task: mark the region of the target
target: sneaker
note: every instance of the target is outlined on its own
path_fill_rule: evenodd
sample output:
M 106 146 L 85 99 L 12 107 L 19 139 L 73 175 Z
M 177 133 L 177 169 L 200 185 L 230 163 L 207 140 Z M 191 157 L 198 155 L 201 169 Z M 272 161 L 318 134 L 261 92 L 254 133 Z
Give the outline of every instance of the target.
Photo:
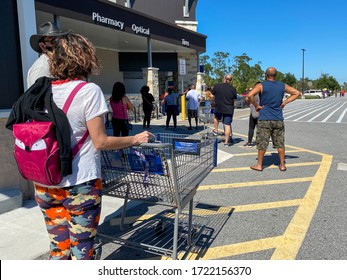
M 224 147 L 227 148 L 231 145 L 229 144 L 224 144 Z
M 253 145 L 252 144 L 248 142 L 248 143 L 245 144 L 244 147 L 253 147 Z
M 229 139 L 229 144 L 232 145 L 234 144 L 234 142 L 231 136 Z
M 218 130 L 217 132 L 213 130 L 213 134 L 214 136 L 218 136 Z

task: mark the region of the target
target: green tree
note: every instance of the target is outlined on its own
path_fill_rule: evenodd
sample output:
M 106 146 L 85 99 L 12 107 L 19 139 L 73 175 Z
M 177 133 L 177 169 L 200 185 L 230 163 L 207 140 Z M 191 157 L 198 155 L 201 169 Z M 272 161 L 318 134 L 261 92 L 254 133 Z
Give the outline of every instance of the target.
M 230 65 L 230 54 L 227 52 L 215 52 L 213 57 L 211 61 L 212 61 L 213 70 L 212 71 L 212 76 L 214 79 L 214 84 L 223 82 L 225 75 L 230 72 L 231 69 L 229 65 Z
M 310 88 L 312 88 L 315 86 L 309 87 L 309 82 L 312 82 L 313 85 L 313 81 L 306 77 L 304 80 L 304 84 L 302 85 L 302 79 L 298 80 L 297 81 L 295 85 L 293 86 L 296 88 L 301 92 L 301 91 L 305 91 L 306 90 Z M 302 90 L 302 86 L 303 86 L 303 90 Z
M 291 86 L 295 86 L 297 82 L 297 80 L 294 75 L 295 74 L 288 73 L 287 72 L 284 76 L 283 82 Z
M 244 53 L 240 56 L 235 56 L 234 60 L 233 69 L 232 76 L 233 74 L 233 84 L 236 89 L 238 93 L 243 93 L 248 89 L 254 86 L 255 83 L 263 79 L 263 71 L 260 66 L 260 62 L 252 66 L 249 63 L 252 59 Z
M 289 73 L 284 74 L 278 71 L 277 74 L 277 75 L 276 79 L 285 83 L 291 86 L 295 86 L 296 85 L 298 81 L 297 80 L 293 74 Z
M 212 59 L 206 55 L 200 56 L 200 64 L 203 64 L 205 73 L 204 78 L 206 85 L 213 86 L 217 83 L 222 82 L 225 74 L 230 73 L 233 75 L 233 84 L 237 90 L 238 93 L 242 93 L 247 89 L 254 86 L 255 83 L 264 79 L 264 72 L 261 67 L 261 61 L 252 66 L 250 64 L 252 59 L 244 53 L 239 56 L 235 56 L 233 60 L 234 64 L 230 67 L 230 54 L 227 52 L 215 52 Z M 304 91 L 310 88 L 336 90 L 340 90 L 341 86 L 347 89 L 347 82 L 340 86 L 334 77 L 324 74 L 317 80 L 313 80 L 306 77 L 303 84 L 301 78 L 298 80 L 293 74 L 289 73 L 284 74 L 278 71 L 277 79 L 302 91 L 302 86 Z
M 204 65 L 204 81 L 206 85 L 210 86 L 214 84 L 214 79 L 212 78 L 213 68 L 209 61 L 210 59 L 211 58 L 207 55 L 204 55 L 199 57 L 199 63 L 200 65 Z
M 315 85 L 317 89 L 326 89 L 330 90 L 335 91 L 340 89 L 340 86 L 336 79 L 334 77 L 330 76 L 327 74 L 322 74 L 319 79 L 318 78 L 315 82 Z
M 284 82 L 285 78 L 285 76 L 282 72 L 278 71 L 277 70 L 276 80 Z

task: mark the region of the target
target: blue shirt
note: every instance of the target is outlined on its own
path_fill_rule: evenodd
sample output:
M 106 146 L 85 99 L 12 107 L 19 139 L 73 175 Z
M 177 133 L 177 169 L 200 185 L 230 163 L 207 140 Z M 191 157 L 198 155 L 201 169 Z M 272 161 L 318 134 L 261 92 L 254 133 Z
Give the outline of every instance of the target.
M 283 120 L 283 110 L 281 107 L 285 91 L 285 83 L 278 81 L 264 81 L 262 84 L 263 90 L 260 96 L 260 101 L 259 105 L 264 106 L 259 112 L 259 120 Z
M 172 93 L 168 95 L 167 95 L 164 100 L 165 104 L 168 106 L 176 105 L 178 104 L 177 101 L 178 103 L 179 94 L 177 93 Z

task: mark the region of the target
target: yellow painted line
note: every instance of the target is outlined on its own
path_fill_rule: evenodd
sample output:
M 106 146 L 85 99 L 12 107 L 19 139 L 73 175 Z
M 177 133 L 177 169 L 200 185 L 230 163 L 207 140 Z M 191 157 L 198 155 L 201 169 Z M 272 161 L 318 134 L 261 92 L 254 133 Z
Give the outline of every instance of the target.
M 239 255 L 256 252 L 265 250 L 274 249 L 280 241 L 281 237 L 273 237 L 255 240 L 238 243 L 234 244 L 226 245 L 219 246 L 210 248 L 205 252 L 200 260 L 213 260 L 222 259 L 226 257 L 234 256 Z M 187 258 L 187 260 L 192 260 L 197 259 L 198 255 L 193 253 L 190 253 Z M 171 259 L 166 257 L 162 257 L 162 260 Z M 179 254 L 179 258 L 182 257 L 183 254 Z
M 304 239 L 320 200 L 324 188 L 325 182 L 331 166 L 333 157 L 330 155 L 324 155 L 323 158 L 322 163 L 308 190 L 307 190 L 306 194 L 293 217 L 280 241 L 276 247 L 271 259 L 278 260 L 291 260 L 295 259 L 298 252 Z
M 219 207 L 204 209 L 195 208 L 193 212 L 193 214 L 202 216 L 203 215 L 217 215 L 224 214 L 232 212 L 242 212 L 255 211 L 272 209 L 276 208 L 293 207 L 299 206 L 300 202 L 301 204 L 301 199 L 292 199 L 294 200 L 277 201 L 273 202 L 261 203 L 254 204 L 240 205 L 224 207 Z
M 204 260 L 213 260 L 225 258 L 225 257 L 238 255 L 267 250 L 272 249 L 276 247 L 278 242 L 280 242 L 281 237 L 272 237 L 268 238 L 260 239 L 250 241 L 233 244 L 214 247 L 208 249 L 201 259 Z
M 277 208 L 292 207 L 299 206 L 302 200 L 303 199 L 294 199 L 292 200 L 280 201 L 264 203 L 254 204 L 245 205 L 241 205 L 235 206 L 235 212 L 257 211 L 261 210 L 265 210 Z
M 300 148 L 294 146 L 288 145 L 286 145 L 286 147 L 296 149 L 300 149 L 301 151 L 309 153 L 318 155 L 323 157 L 327 155 L 328 154 L 326 154 L 319 152 L 313 151 L 308 149 Z
M 251 167 L 239 167 L 237 168 L 216 168 L 211 171 L 213 173 L 225 172 L 240 171 L 254 171 L 249 168 Z M 292 167 L 299 167 L 308 166 L 319 165 L 321 164 L 321 160 L 320 162 L 308 162 L 300 163 L 286 164 L 287 168 Z M 272 165 L 267 167 L 266 168 L 266 169 L 271 168 L 269 169 L 274 169 L 274 168 L 278 169 L 278 166 Z
M 291 145 L 289 145 L 285 144 L 285 147 L 288 148 L 295 149 L 292 151 L 286 151 L 286 155 L 287 153 L 300 152 L 306 152 L 319 155 L 323 157 L 323 156 L 327 155 L 326 154 L 319 152 L 307 149 L 301 148 L 303 147 L 298 147 Z M 236 135 L 245 138 L 246 140 L 248 136 L 244 134 L 237 133 L 233 133 L 233 135 Z M 236 156 L 240 156 L 243 154 L 237 154 L 239 155 L 234 155 Z M 219 129 L 219 131 L 223 132 L 224 131 Z M 210 128 L 213 128 L 213 126 L 210 126 Z M 276 151 L 275 149 L 274 151 Z M 269 150 L 268 151 L 269 153 Z
M 233 156 L 237 157 L 246 156 L 258 155 L 258 152 L 256 151 L 252 152 L 244 153 L 233 154 Z M 287 155 L 293 153 L 307 152 L 307 150 L 303 149 L 296 149 L 292 150 L 288 150 L 284 153 Z M 277 153 L 277 150 L 267 150 L 267 154 L 272 153 Z
M 232 183 L 213 185 L 204 185 L 199 187 L 198 190 L 209 190 L 220 189 L 233 188 L 248 187 L 266 185 L 272 185 L 276 184 L 278 185 L 283 184 L 294 183 L 307 182 L 312 181 L 314 177 L 306 177 L 302 178 L 294 178 L 286 179 L 272 180 L 256 181 L 248 182 Z

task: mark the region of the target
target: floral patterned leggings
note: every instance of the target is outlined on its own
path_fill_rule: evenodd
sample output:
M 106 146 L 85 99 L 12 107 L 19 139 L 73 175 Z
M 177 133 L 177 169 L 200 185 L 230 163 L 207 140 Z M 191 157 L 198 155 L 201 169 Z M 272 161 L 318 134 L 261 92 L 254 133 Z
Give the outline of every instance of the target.
M 43 214 L 50 240 L 50 259 L 61 260 L 72 259 L 85 260 L 94 258 L 94 248 L 93 248 L 100 216 L 101 208 L 101 179 L 96 179 L 85 183 L 65 188 L 49 188 L 34 184 L 35 188 L 35 198 Z

